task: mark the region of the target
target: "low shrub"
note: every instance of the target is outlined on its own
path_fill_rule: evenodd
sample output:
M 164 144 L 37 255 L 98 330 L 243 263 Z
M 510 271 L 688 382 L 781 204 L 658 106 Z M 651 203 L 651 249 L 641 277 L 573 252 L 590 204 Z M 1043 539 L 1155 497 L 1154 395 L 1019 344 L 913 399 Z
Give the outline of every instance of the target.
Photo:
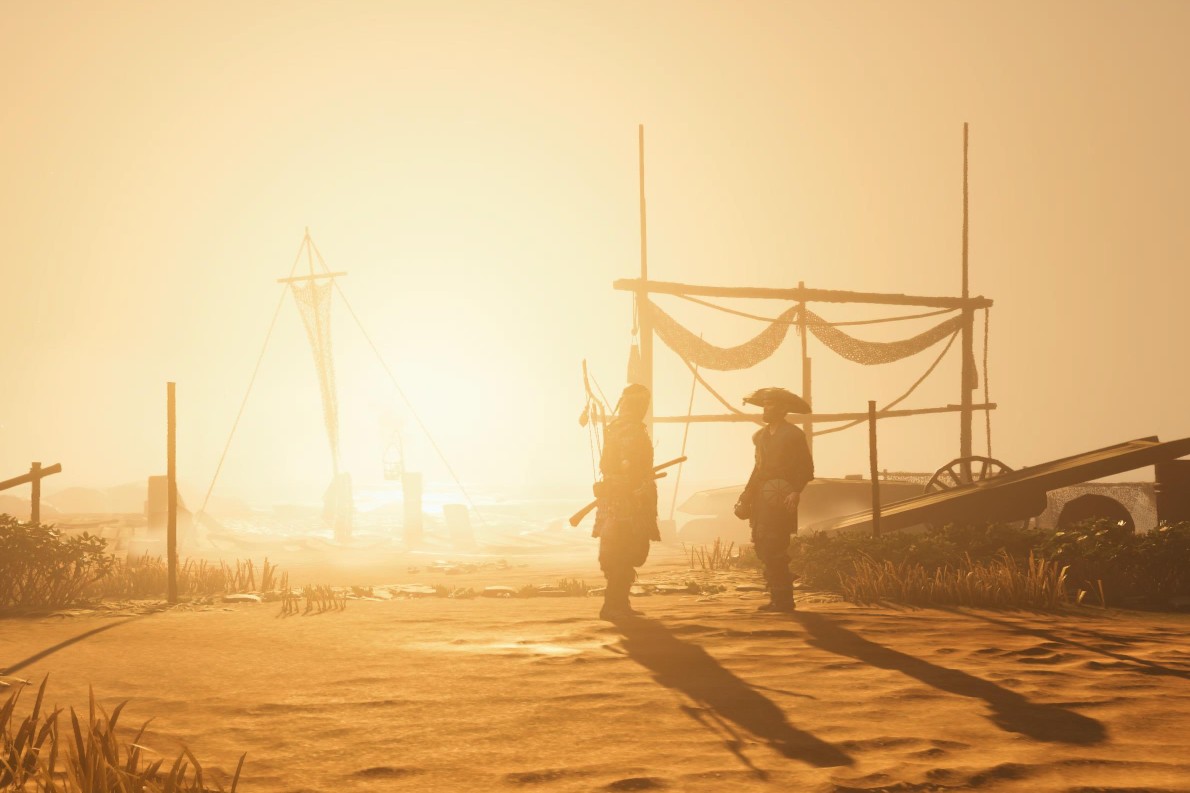
M 116 560 L 106 552 L 106 540 L 85 533 L 77 536 L 64 536 L 55 526 L 20 521 L 9 515 L 0 515 L 0 611 L 34 610 L 66 607 L 82 599 L 86 590 L 110 572 Z
M 1190 598 L 1190 523 L 1164 524 L 1147 533 L 1137 534 L 1108 521 L 1094 521 L 1050 534 L 1039 547 L 1039 553 L 1070 568 L 1069 578 L 1074 586 L 1096 592 L 1102 587 L 1108 605 L 1137 605 L 1160 606 L 1176 598 Z
M 838 591 L 857 602 L 874 602 L 882 598 L 910 603 L 967 603 L 956 593 L 969 583 L 985 582 L 981 604 L 1051 607 L 1085 600 L 1100 605 L 1130 605 L 1167 606 L 1176 598 L 1190 598 L 1190 524 L 1164 525 L 1141 535 L 1107 521 L 1095 521 L 1057 532 L 1011 524 L 955 525 L 913 533 L 896 531 L 878 538 L 856 535 L 811 535 L 792 539 L 790 551 L 792 566 L 811 587 Z M 1039 594 L 1032 588 L 1039 582 L 1062 580 L 1062 599 L 1054 592 Z

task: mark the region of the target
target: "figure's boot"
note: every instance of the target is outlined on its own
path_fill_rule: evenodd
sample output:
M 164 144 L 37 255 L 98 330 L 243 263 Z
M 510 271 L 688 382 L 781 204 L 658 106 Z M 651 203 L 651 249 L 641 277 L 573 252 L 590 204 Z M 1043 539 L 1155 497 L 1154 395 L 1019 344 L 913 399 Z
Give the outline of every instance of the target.
M 766 570 L 770 594 L 770 602 L 762 606 L 757 610 L 765 612 L 790 613 L 796 609 L 793 596 L 793 577 L 789 572 L 787 564 L 781 564 L 772 569 Z
M 758 611 L 764 612 L 787 613 L 795 612 L 796 608 L 793 597 L 792 590 L 785 592 L 773 592 L 769 603 L 763 605 L 758 607 Z
M 607 620 L 635 616 L 641 613 L 632 608 L 630 602 L 630 590 L 635 576 L 634 572 L 627 575 L 621 573 L 608 575 L 604 598 L 604 604 L 600 613 L 600 618 Z

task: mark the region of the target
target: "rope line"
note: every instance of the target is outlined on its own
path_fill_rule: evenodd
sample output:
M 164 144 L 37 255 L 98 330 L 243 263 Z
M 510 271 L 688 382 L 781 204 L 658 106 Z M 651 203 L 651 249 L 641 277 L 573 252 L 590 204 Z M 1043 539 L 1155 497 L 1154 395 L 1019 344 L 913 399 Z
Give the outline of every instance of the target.
M 735 414 L 743 414 L 743 412 L 731 404 L 706 381 L 699 372 L 697 366 L 689 361 L 687 358 L 679 354 L 679 358 L 687 367 L 691 372 L 695 380 L 705 388 L 712 397 L 713 397 L 729 411 Z
M 689 418 L 692 414 L 693 403 L 696 391 L 697 383 L 697 366 L 694 371 L 695 377 L 692 381 L 688 406 L 687 421 L 684 427 L 680 456 L 685 457 L 690 426 Z M 676 476 L 669 515 L 669 520 L 673 521 L 673 516 L 676 509 L 676 502 L 679 492 L 684 465 L 684 463 L 679 464 Z
M 288 286 L 283 284 L 281 294 L 271 320 L 261 349 L 255 364 L 250 380 L 217 465 L 216 469 L 198 513 L 204 513 L 226 457 L 239 422 L 243 414 L 270 339 L 285 299 Z M 308 238 L 308 234 L 300 246 L 288 276 L 292 278 L 300 260 Z
M 887 411 L 906 399 L 928 378 L 945 357 L 955 340 L 959 335 L 959 331 L 955 331 L 951 336 L 944 348 L 936 359 L 919 379 L 912 384 L 908 390 L 899 397 L 882 407 L 879 412 Z M 825 430 L 812 432 L 813 437 L 842 431 L 867 422 L 867 418 L 856 420 L 844 425 Z
M 401 386 L 371 337 L 351 305 L 337 279 L 332 279 L 335 287 L 350 315 L 355 322 L 403 401 L 417 424 L 444 465 L 471 509 L 483 523 L 487 523 L 455 471 Z M 329 271 L 317 246 L 311 238 L 310 243 L 322 266 Z

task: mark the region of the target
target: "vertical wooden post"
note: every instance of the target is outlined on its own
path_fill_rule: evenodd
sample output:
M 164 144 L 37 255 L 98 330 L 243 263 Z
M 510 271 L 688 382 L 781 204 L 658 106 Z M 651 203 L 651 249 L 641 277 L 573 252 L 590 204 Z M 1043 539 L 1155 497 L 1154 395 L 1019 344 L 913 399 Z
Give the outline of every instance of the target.
M 802 387 L 801 397 L 812 407 L 812 392 L 811 361 L 808 355 L 807 323 L 805 314 L 806 310 L 806 304 L 803 300 L 800 304 L 798 315 L 799 331 L 801 339 Z M 813 421 L 806 420 L 803 425 L 808 446 L 812 454 L 813 448 Z M 799 281 L 798 288 L 804 290 L 804 282 Z
M 881 534 L 880 521 L 880 499 L 877 448 L 877 434 L 876 401 L 868 401 L 869 442 L 870 472 L 872 485 L 871 490 L 873 536 L 879 538 Z
M 31 484 L 31 504 L 30 519 L 31 523 L 36 524 L 40 523 L 41 472 L 42 466 L 41 462 L 32 462 L 30 470 Z
M 975 379 L 973 346 L 975 310 L 968 308 L 963 309 L 960 415 L 960 458 L 968 458 L 972 456 L 973 437 L 972 432 L 973 417 L 972 394 Z M 969 221 L 968 144 L 968 125 L 965 121 L 963 129 L 963 216 L 962 239 L 962 298 L 969 299 L 969 266 L 968 255 Z M 970 462 L 963 462 L 960 467 L 964 484 L 971 481 Z
M 651 317 L 643 304 L 649 294 L 645 291 L 636 293 L 641 362 L 645 380 L 644 384 L 653 395 L 654 386 L 653 333 Z M 645 177 L 644 127 L 641 123 L 638 128 L 639 162 L 639 194 L 640 216 L 641 267 L 641 281 L 647 283 L 648 279 Z M 653 433 L 653 420 L 655 399 L 651 399 L 645 418 L 646 430 L 651 438 Z
M 167 507 L 168 511 L 167 524 L 168 588 L 167 597 L 169 603 L 174 604 L 178 602 L 177 572 L 177 501 L 176 452 L 176 413 L 175 382 L 167 382 Z

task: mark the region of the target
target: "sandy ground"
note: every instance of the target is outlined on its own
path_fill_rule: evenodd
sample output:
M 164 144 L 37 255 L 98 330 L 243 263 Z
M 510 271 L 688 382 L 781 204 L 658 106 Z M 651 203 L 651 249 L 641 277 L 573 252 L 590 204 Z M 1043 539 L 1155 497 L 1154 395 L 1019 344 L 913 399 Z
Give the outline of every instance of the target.
M 993 791 L 1190 790 L 1190 617 L 1112 612 L 1070 617 L 967 611 L 864 609 L 805 597 L 796 616 L 757 614 L 757 600 L 728 596 L 713 601 L 677 595 L 637 598 L 646 617 L 614 625 L 597 620 L 595 598 L 352 601 L 345 612 L 280 618 L 277 603 L 166 611 L 135 617 L 82 616 L 0 620 L 0 667 L 19 667 L 12 676 L 36 680 L 49 673 L 51 700 L 85 706 L 89 685 L 108 709 L 127 698 L 126 724 L 154 718 L 146 744 L 170 754 L 184 740 L 208 766 L 229 771 L 246 751 L 244 791 L 418 791 L 771 790 L 807 791 L 979 789 Z

